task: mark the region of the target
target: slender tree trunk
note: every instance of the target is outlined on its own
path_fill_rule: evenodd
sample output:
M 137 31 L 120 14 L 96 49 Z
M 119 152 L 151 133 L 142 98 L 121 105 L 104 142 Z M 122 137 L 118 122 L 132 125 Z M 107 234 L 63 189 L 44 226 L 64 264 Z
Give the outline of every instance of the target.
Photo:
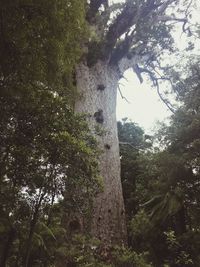
M 29 265 L 29 261 L 31 250 L 32 244 L 32 240 L 35 232 L 35 228 L 38 221 L 39 211 L 39 210 L 41 206 L 42 201 L 44 197 L 45 193 L 43 193 L 40 197 L 40 198 L 35 208 L 35 210 L 33 214 L 33 217 L 30 223 L 30 226 L 28 238 L 26 244 L 26 248 L 24 260 L 24 267 L 28 267 Z
M 29 266 L 29 261 L 31 249 L 33 236 L 34 234 L 35 228 L 37 221 L 37 213 L 35 213 L 31 222 L 30 227 L 29 234 L 26 246 L 26 249 L 24 261 L 24 266 L 27 267 Z
M 179 236 L 186 232 L 186 221 L 185 210 L 184 206 L 183 206 L 176 215 L 175 217 L 176 219 L 175 224 L 176 234 Z
M 117 70 L 100 60 L 96 65 L 90 68 L 83 64 L 80 64 L 77 68 L 76 77 L 78 90 L 80 94 L 79 98 L 76 103 L 75 108 L 76 112 L 80 112 L 87 113 L 89 118 L 88 120 L 91 130 L 94 134 L 98 142 L 102 153 L 99 160 L 99 166 L 104 185 L 104 189 L 102 193 L 99 193 L 94 201 L 94 206 L 91 230 L 92 235 L 102 241 L 104 245 L 108 246 L 112 244 L 121 244 L 126 243 L 126 230 L 124 206 L 120 174 L 120 166 L 119 149 L 116 116 L 116 101 L 119 76 Z M 96 132 L 97 127 L 104 132 L 101 134 Z
M 12 244 L 15 238 L 16 234 L 16 230 L 13 228 L 11 228 L 8 234 L 8 237 L 4 247 L 0 262 L 0 266 L 3 267 L 7 266 L 6 265 L 7 260 L 9 255 L 10 250 L 12 246 Z

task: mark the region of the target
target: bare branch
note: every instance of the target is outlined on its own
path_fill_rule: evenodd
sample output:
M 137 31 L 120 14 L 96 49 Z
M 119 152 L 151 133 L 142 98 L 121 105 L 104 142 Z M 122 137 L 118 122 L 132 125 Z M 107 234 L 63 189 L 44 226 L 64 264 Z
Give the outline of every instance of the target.
M 159 96 L 162 101 L 174 115 L 175 111 L 171 105 L 168 100 L 164 99 L 161 93 L 160 92 L 160 88 L 158 82 L 157 83 L 156 87 L 157 91 L 157 92 Z
M 146 61 L 148 61 L 149 57 L 150 59 L 152 55 L 151 53 L 141 54 L 144 47 L 145 46 L 141 45 L 135 50 L 135 54 L 130 58 L 128 57 L 124 57 L 118 62 L 118 66 L 120 73 L 121 77 L 123 77 L 123 73 L 127 70 L 134 67 L 136 63 L 137 64 L 142 63 Z
M 136 74 L 139 79 L 141 83 L 143 82 L 142 73 L 147 73 L 150 78 L 150 79 L 153 83 L 153 86 L 155 86 L 158 94 L 163 103 L 167 106 L 169 110 L 173 113 L 175 112 L 174 109 L 169 101 L 163 97 L 160 91 L 159 80 L 166 80 L 170 81 L 171 85 L 173 84 L 169 78 L 161 77 L 157 78 L 154 73 L 150 70 L 146 68 L 142 68 L 137 65 L 139 64 L 135 64 L 135 67 L 134 65 L 133 69 L 136 73 Z
M 179 22 L 187 23 L 188 19 L 187 21 L 187 18 L 178 18 L 174 16 L 170 16 L 164 15 L 162 16 L 158 16 L 156 17 L 156 21 L 153 23 L 160 21 L 166 22 L 170 21 L 174 21 Z
M 125 100 L 126 102 L 130 104 L 130 102 L 126 99 L 128 98 L 124 97 L 119 86 L 118 87 L 118 88 L 121 98 Z
M 161 5 L 158 10 L 158 13 L 161 14 L 165 12 L 169 5 L 176 1 L 177 0 L 168 0 L 163 3 Z
M 178 18 L 174 16 L 169 16 L 161 14 L 165 11 L 165 10 L 169 4 L 169 3 L 167 5 L 167 2 L 173 3 L 174 1 L 175 0 L 170 0 L 165 3 L 161 7 L 159 13 L 160 15 L 156 17 L 156 18 L 155 22 L 162 21 L 166 22 L 169 21 L 179 22 L 183 22 L 183 24 L 182 28 L 183 32 L 190 32 L 190 30 L 188 26 L 186 29 L 186 25 L 188 22 L 188 18 L 190 14 L 190 10 L 189 10 L 193 2 L 193 0 L 191 0 L 187 6 L 186 10 L 185 11 L 185 17 L 183 18 Z M 160 12 L 161 11 L 163 12 Z
M 132 147 L 134 149 L 136 149 L 136 147 L 134 147 L 131 143 L 127 142 L 119 142 L 120 145 L 128 145 Z
M 141 5 L 139 0 L 137 0 L 136 3 L 132 1 L 127 1 L 124 8 L 121 13 L 116 19 L 110 27 L 107 34 L 106 38 L 107 42 L 105 48 L 107 58 L 112 53 L 110 62 L 115 63 L 120 60 L 124 56 L 127 54 L 133 44 L 135 45 L 137 44 L 137 40 L 136 36 L 139 34 L 140 36 L 140 31 L 137 26 L 140 23 L 145 19 L 147 23 L 151 26 L 155 24 L 159 21 L 166 19 L 164 15 L 165 10 L 167 9 L 169 5 L 177 0 L 169 0 L 164 2 L 164 4 L 161 0 L 159 4 L 156 0 L 148 0 L 145 4 Z M 115 46 L 117 42 L 122 35 L 128 32 L 134 25 L 135 27 L 131 34 L 126 34 L 126 35 L 123 41 L 119 42 L 119 45 Z
M 107 43 L 106 44 L 106 48 L 105 48 L 108 55 L 110 54 L 116 43 L 118 38 L 128 31 L 127 30 L 134 24 L 134 18 L 137 12 L 137 8 L 134 4 L 134 3 L 129 1 L 125 6 L 121 13 L 121 14 L 118 15 L 116 19 L 110 27 L 107 34 L 106 39 Z
M 133 26 L 138 24 L 140 19 L 145 17 L 145 18 L 149 16 L 154 10 L 160 6 L 160 4 L 154 4 L 155 0 L 149 0 L 144 6 L 140 6 L 138 0 L 135 4 L 133 1 L 127 1 L 122 12 L 118 15 L 116 19 L 110 27 L 107 34 L 106 39 L 106 47 L 105 45 L 106 56 L 108 57 L 111 53 L 116 44 L 118 39 L 124 34 Z M 134 34 L 134 30 L 131 35 L 126 35 L 126 37 L 123 42 L 124 42 L 124 48 L 125 53 L 127 53 L 132 44 L 132 41 L 134 37 L 133 32 Z M 122 49 L 122 45 L 121 47 L 117 47 L 119 53 L 119 48 Z M 122 57 L 118 59 L 120 60 Z
M 126 77 L 122 76 L 121 79 L 123 79 L 127 81 L 128 83 L 128 79 Z
M 142 56 L 150 50 L 151 50 L 151 54 L 155 48 L 150 46 L 154 42 L 154 38 L 159 38 L 159 36 L 154 37 L 153 31 L 157 26 L 161 32 L 163 29 L 158 27 L 170 21 L 183 23 L 183 32 L 188 32 L 191 30 L 187 27 L 189 10 L 191 3 L 190 1 L 186 11 L 186 17 L 182 18 L 178 18 L 173 15 L 166 15 L 166 10 L 171 6 L 177 2 L 177 0 L 150 0 L 146 1 L 134 0 L 126 0 L 126 2 L 122 3 L 119 10 L 121 10 L 114 20 L 110 26 L 109 24 L 107 31 L 103 31 L 103 42 L 96 44 L 91 44 L 91 50 L 96 49 L 99 44 L 97 57 L 107 61 L 113 65 L 117 65 L 124 58 L 129 57 L 129 59 L 133 56 L 133 61 L 135 61 L 135 55 Z M 91 0 L 90 5 L 90 10 L 97 12 L 99 7 L 107 1 L 105 0 Z M 88 58 L 93 58 L 90 54 Z M 162 44 L 162 36 L 160 40 Z M 139 81 L 142 81 L 141 77 Z M 155 41 L 160 42 L 156 39 Z

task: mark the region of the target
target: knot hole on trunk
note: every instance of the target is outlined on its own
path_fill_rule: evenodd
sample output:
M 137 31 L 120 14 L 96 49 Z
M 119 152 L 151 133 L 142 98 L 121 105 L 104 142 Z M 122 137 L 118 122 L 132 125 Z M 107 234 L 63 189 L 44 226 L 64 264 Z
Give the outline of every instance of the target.
M 104 121 L 103 115 L 103 111 L 104 110 L 100 109 L 98 111 L 94 113 L 94 118 L 97 120 L 95 121 L 102 124 Z
M 102 91 L 104 91 L 106 87 L 105 86 L 104 84 L 99 84 L 97 88 L 97 90 Z
M 111 150 L 111 146 L 109 144 L 105 144 L 104 147 L 109 150 L 110 148 Z

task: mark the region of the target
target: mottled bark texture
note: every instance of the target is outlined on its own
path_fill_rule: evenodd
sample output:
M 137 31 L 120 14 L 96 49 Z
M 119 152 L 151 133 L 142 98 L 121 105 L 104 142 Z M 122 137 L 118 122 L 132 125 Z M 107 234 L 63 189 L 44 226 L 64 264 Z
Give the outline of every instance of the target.
M 75 107 L 76 112 L 84 113 L 88 113 L 88 120 L 90 127 L 98 142 L 102 152 L 99 161 L 100 173 L 103 179 L 103 192 L 99 193 L 94 201 L 91 226 L 91 232 L 94 237 L 96 237 L 102 241 L 104 245 L 119 244 L 126 243 L 126 230 L 124 206 L 120 174 L 120 166 L 119 149 L 116 116 L 116 105 L 117 89 L 119 77 L 117 70 L 113 67 L 101 61 L 90 68 L 87 65 L 81 64 L 77 67 L 76 80 L 77 78 L 77 87 L 80 94 Z M 103 131 L 103 133 L 98 133 L 97 128 Z

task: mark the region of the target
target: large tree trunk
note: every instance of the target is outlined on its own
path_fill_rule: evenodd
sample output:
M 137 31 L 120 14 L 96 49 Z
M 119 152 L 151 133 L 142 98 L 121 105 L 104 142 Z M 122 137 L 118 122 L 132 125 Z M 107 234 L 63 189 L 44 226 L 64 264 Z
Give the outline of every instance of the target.
M 120 166 L 119 149 L 116 116 L 116 107 L 117 89 L 119 77 L 117 69 L 101 61 L 99 61 L 96 65 L 90 68 L 84 64 L 80 64 L 77 68 L 76 77 L 78 90 L 80 94 L 76 103 L 75 108 L 76 112 L 88 113 L 90 129 L 94 134 L 99 144 L 99 147 L 102 151 L 99 162 L 100 173 L 103 179 L 104 189 L 102 193 L 99 193 L 94 201 L 94 206 L 91 230 L 92 235 L 102 241 L 104 245 L 119 244 L 126 243 L 126 230 L 124 206 L 120 174 Z M 104 134 L 98 134 L 95 129 L 100 127 Z

